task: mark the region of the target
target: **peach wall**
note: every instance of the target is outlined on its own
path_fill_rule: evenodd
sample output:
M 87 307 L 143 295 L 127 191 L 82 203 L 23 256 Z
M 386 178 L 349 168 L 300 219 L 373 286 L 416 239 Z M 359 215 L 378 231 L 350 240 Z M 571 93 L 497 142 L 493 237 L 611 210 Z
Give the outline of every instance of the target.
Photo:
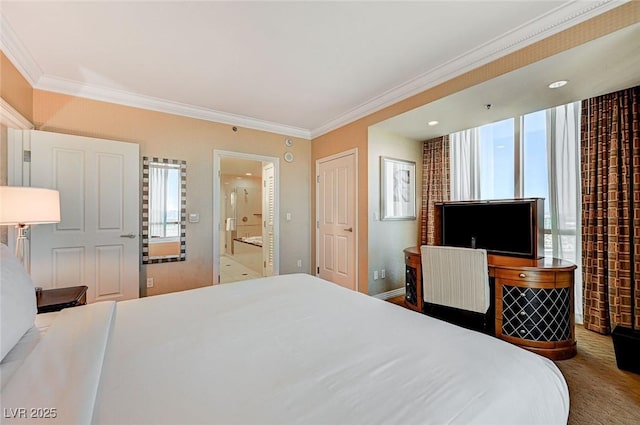
M 32 107 L 33 91 L 30 85 L 7 58 L 4 53 L 0 51 L 0 96 L 23 116 L 28 120 L 32 120 Z M 7 130 L 4 126 L 0 126 L 0 185 L 7 185 Z M 0 243 L 7 244 L 7 226 L 0 226 Z
M 33 90 L 31 86 L 23 76 L 18 71 L 4 53 L 0 51 L 0 96 L 29 121 L 32 121 L 33 115 Z
M 630 25 L 640 22 L 640 1 L 632 1 L 612 10 L 487 64 L 383 109 L 326 134 L 313 139 L 311 157 L 312 162 L 332 154 L 355 148 L 359 150 L 358 184 L 359 192 L 358 206 L 359 228 L 358 238 L 359 260 L 359 287 L 361 292 L 368 293 L 368 258 L 362 254 L 367 252 L 368 236 L 368 172 L 366 159 L 368 155 L 368 128 L 372 125 L 488 80 L 616 31 Z M 311 186 L 311 210 L 315 219 L 315 185 Z M 315 233 L 311 233 L 313 266 L 315 270 Z
M 231 125 L 216 123 L 44 91 L 34 90 L 34 126 L 39 130 L 136 143 L 140 145 L 140 155 L 187 160 L 187 212 L 200 212 L 200 222 L 187 224 L 187 260 L 183 262 L 152 264 L 142 268 L 141 282 L 148 277 L 154 277 L 154 287 L 147 290 L 150 295 L 210 285 L 213 279 L 213 154 L 215 149 L 282 158 L 285 151 L 292 151 L 296 160 L 291 163 L 280 160 L 280 273 L 310 272 L 310 184 L 311 178 L 310 141 L 290 137 L 294 142 L 292 147 L 285 147 L 283 135 L 241 128 L 234 132 Z M 288 212 L 292 214 L 292 221 L 286 221 L 281 218 Z M 297 267 L 297 259 L 302 260 L 302 268 Z M 143 285 L 143 293 L 148 289 Z
M 368 294 L 368 255 L 368 224 L 367 220 L 368 214 L 367 204 L 362 202 L 367 200 L 368 182 L 366 177 L 368 168 L 367 166 L 368 150 L 366 126 L 363 134 L 360 129 L 357 122 L 341 128 L 329 134 L 316 139 L 311 143 L 312 159 L 314 168 L 317 160 L 352 149 L 357 149 L 358 165 L 358 206 L 357 244 L 358 260 L 358 291 Z M 311 210 L 313 217 L 312 223 L 316 221 L 316 184 L 311 186 Z M 316 262 L 315 231 L 311 234 L 312 244 L 312 269 L 316 271 Z M 336 137 L 328 137 L 336 133 L 340 134 Z

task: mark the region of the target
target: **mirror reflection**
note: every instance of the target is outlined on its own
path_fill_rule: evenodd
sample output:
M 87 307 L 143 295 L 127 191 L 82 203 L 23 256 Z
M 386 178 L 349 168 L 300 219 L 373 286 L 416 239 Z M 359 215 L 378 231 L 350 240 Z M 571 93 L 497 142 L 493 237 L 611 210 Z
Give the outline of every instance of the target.
M 143 157 L 143 192 L 142 225 L 142 255 L 143 263 L 157 263 L 175 261 L 185 261 L 186 254 L 186 161 L 157 158 Z

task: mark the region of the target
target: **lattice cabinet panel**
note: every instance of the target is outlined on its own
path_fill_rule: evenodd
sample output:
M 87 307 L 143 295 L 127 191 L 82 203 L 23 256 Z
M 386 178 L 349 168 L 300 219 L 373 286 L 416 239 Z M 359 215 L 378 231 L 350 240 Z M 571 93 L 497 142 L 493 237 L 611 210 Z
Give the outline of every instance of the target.
M 571 336 L 570 303 L 570 288 L 531 288 L 515 286 L 503 285 L 502 290 L 502 334 L 532 341 L 542 341 L 546 342 L 568 340 Z

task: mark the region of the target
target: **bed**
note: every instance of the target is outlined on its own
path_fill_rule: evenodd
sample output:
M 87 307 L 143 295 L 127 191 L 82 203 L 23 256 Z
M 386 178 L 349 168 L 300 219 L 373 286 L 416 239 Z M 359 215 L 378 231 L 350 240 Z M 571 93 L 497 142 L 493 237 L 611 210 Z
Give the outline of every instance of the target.
M 467 330 L 302 273 L 262 278 L 115 303 L 101 302 L 39 316 L 3 361 L 2 403 L 3 423 L 30 423 L 49 413 L 41 422 L 72 424 L 534 424 L 567 424 L 569 397 L 565 379 L 552 361 L 487 335 Z M 4 373 L 7 357 L 12 371 Z

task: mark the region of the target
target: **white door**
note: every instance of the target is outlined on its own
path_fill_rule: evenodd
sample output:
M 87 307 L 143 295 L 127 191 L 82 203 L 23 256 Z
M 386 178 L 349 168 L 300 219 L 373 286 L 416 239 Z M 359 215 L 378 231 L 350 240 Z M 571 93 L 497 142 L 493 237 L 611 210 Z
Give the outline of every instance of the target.
M 263 276 L 272 276 L 274 272 L 274 230 L 275 212 L 274 208 L 275 204 L 275 175 L 273 163 L 267 163 L 263 165 L 262 174 L 263 187 L 262 198 L 263 202 L 262 209 L 263 226 L 262 230 L 263 268 Z
M 317 182 L 318 204 L 317 212 L 318 222 L 317 254 L 318 262 L 318 273 L 321 278 L 328 280 L 353 290 L 357 290 L 356 269 L 356 186 L 356 152 L 350 152 L 343 155 L 320 160 L 317 165 L 318 171 Z
M 45 288 L 52 288 L 82 285 L 88 286 L 87 302 L 139 298 L 139 146 L 135 144 L 31 130 L 31 186 L 57 189 L 60 193 L 61 211 L 61 222 L 53 225 L 34 225 L 31 230 L 31 274 L 34 282 Z

